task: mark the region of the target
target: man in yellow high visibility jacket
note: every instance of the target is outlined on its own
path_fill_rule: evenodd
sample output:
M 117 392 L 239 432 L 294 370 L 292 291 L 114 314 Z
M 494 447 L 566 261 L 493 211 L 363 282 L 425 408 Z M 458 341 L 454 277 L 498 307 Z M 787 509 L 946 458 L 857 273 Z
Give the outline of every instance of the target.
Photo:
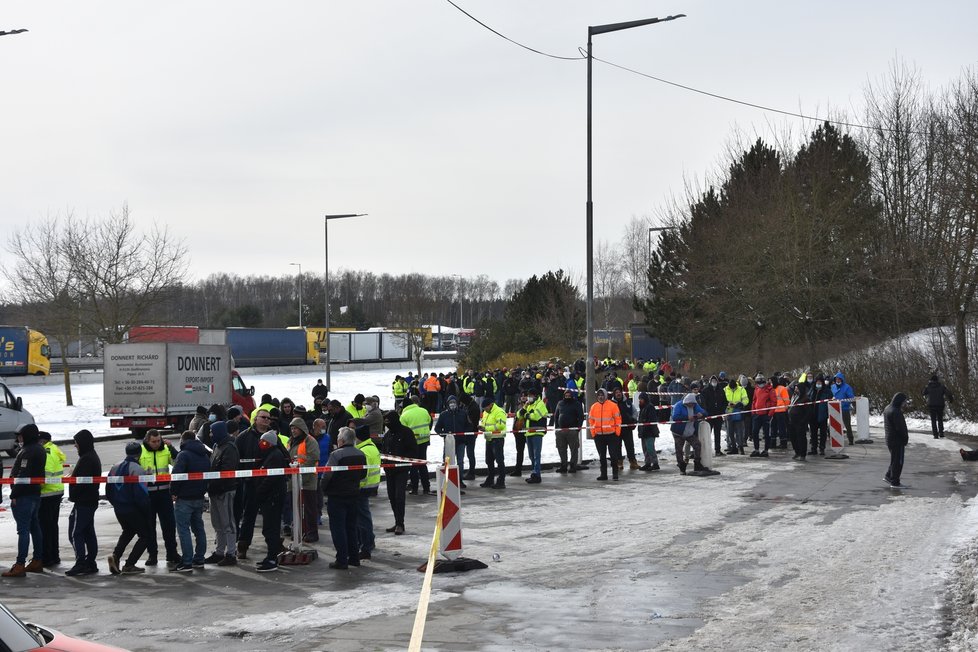
M 370 497 L 377 495 L 381 478 L 381 459 L 380 452 L 370 436 L 369 426 L 361 426 L 355 429 L 357 442 L 354 446 L 365 455 L 367 462 L 366 476 L 360 481 L 360 490 L 357 507 L 357 526 L 359 534 L 359 560 L 370 559 L 372 551 L 375 547 L 375 538 L 369 501 Z M 357 551 L 349 551 L 351 556 Z
M 487 397 L 482 400 L 482 416 L 480 422 L 480 426 L 486 442 L 486 462 L 488 469 L 487 479 L 480 486 L 485 488 L 504 489 L 506 473 L 504 458 L 504 451 L 505 433 L 507 426 L 507 416 L 504 410 L 495 403 L 493 398 Z
M 60 513 L 60 507 L 64 493 L 64 486 L 60 479 L 63 474 L 66 456 L 51 440 L 51 434 L 40 430 L 39 434 L 40 442 L 46 453 L 45 470 L 45 482 L 41 487 L 41 498 L 38 514 L 42 535 L 42 562 L 46 568 L 60 563 L 58 518 Z
M 430 438 L 432 420 L 431 416 L 420 404 L 420 397 L 414 396 L 404 407 L 400 416 L 400 423 L 409 428 L 414 432 L 417 445 L 419 459 L 426 459 Z M 436 492 L 431 490 L 427 467 L 422 467 L 413 464 L 410 470 L 410 484 L 409 493 L 417 496 L 419 481 L 425 495 L 432 495 Z
M 408 383 L 398 374 L 392 384 L 392 392 L 394 399 L 394 404 L 395 410 L 400 410 L 403 404 L 409 388 Z
M 531 390 L 527 395 L 526 405 L 518 411 L 517 418 L 525 420 L 526 428 L 526 440 L 531 466 L 531 475 L 525 481 L 530 484 L 537 484 L 541 482 L 541 465 L 542 443 L 546 431 L 548 411 L 543 400 L 537 395 L 535 390 Z

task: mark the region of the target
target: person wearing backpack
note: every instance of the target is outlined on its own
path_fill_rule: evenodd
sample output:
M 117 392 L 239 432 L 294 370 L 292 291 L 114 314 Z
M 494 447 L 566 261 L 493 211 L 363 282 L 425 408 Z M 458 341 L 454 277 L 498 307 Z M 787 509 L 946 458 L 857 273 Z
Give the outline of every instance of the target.
M 122 532 L 112 553 L 107 559 L 110 570 L 113 575 L 144 573 L 145 569 L 135 565 L 149 546 L 151 517 L 151 505 L 147 484 L 143 482 L 114 482 L 110 480 L 106 488 L 107 497 L 114 510 Z M 108 477 L 135 476 L 145 475 L 145 471 L 138 462 L 142 447 L 139 442 L 129 442 L 125 448 L 126 456 L 124 460 L 112 467 Z M 133 538 L 137 539 L 124 565 L 120 569 L 119 562 Z

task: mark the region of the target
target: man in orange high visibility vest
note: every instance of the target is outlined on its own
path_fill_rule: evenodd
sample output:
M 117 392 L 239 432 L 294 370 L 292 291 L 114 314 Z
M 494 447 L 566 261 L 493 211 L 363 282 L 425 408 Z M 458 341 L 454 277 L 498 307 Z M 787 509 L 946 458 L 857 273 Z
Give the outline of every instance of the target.
M 607 392 L 603 389 L 599 389 L 597 393 L 597 400 L 591 407 L 588 414 L 588 422 L 590 429 L 590 434 L 593 439 L 600 459 L 601 474 L 597 477 L 598 482 L 608 480 L 607 473 L 608 455 L 610 451 L 613 480 L 618 480 L 618 458 L 620 454 L 616 437 L 620 437 L 622 418 L 617 404 L 612 401 L 607 400 Z

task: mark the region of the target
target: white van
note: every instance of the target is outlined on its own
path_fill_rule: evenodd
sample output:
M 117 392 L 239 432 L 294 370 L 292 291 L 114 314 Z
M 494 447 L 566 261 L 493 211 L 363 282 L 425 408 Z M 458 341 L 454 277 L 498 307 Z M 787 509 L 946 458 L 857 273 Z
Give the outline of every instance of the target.
M 0 451 L 6 451 L 10 457 L 14 457 L 16 452 L 16 432 L 21 425 L 34 423 L 34 418 L 28 411 L 23 408 L 22 399 L 14 396 L 8 387 L 0 382 Z

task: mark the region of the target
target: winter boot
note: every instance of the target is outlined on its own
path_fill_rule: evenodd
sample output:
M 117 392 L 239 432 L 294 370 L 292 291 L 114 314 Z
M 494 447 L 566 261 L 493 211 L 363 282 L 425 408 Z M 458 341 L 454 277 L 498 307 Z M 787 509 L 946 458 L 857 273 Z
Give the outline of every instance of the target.
M 2 573 L 2 577 L 10 577 L 8 578 L 22 577 L 26 576 L 26 569 L 24 564 L 15 563 L 10 569 Z
M 26 572 L 33 573 L 42 573 L 44 569 L 42 560 L 34 558 L 25 567 Z
M 566 474 L 567 472 L 567 465 L 562 463 L 556 469 L 556 473 L 561 474 Z
M 760 454 L 759 456 L 761 457 L 765 457 L 765 458 L 769 457 L 769 454 L 767 449 L 764 449 Z
M 629 468 L 632 470 L 638 470 L 640 467 L 636 459 L 630 459 L 629 462 Z
M 687 475 L 687 464 L 683 464 L 679 465 L 679 470 L 680 474 L 684 476 Z
M 755 449 L 750 455 L 750 457 L 759 457 L 762 455 L 761 454 L 759 450 Z
M 513 470 L 508 473 L 508 477 L 522 477 L 522 465 L 517 465 Z
M 248 560 L 247 553 L 249 546 L 238 542 L 237 545 L 237 558 L 241 560 Z

